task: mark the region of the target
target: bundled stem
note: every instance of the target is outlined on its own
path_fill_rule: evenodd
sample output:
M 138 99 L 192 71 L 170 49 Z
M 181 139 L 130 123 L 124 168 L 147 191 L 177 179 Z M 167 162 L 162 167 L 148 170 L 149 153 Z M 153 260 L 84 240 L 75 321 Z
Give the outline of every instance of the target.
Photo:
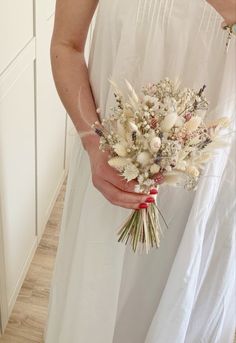
M 160 244 L 160 235 L 164 236 L 163 235 L 159 219 L 159 212 L 164 220 L 163 216 L 158 208 L 156 203 L 151 203 L 147 209 L 135 210 L 132 212 L 130 216 L 122 227 L 118 232 L 119 237 L 117 242 L 125 242 L 126 245 L 129 242 L 134 252 L 138 250 L 142 253 L 144 248 L 147 255 L 152 248 L 159 248 Z M 164 221 L 167 227 L 168 227 L 165 221 Z

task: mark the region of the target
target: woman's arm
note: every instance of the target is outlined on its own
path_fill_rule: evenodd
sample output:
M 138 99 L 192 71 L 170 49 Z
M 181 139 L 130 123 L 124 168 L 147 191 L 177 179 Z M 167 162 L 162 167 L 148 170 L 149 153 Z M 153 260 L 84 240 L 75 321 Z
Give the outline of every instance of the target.
M 235 24 L 236 22 L 236 0 L 207 0 L 208 3 L 215 8 L 215 9 L 223 18 L 228 25 Z
M 89 25 L 99 0 L 57 0 L 56 7 L 54 27 L 51 43 L 51 50 L 50 48 L 52 70 L 55 83 L 58 93 L 64 106 L 71 118 L 76 128 L 81 136 L 83 145 L 86 150 L 90 150 L 90 146 L 94 145 L 94 141 L 98 142 L 98 138 L 94 135 L 83 136 L 83 133 L 91 131 L 90 125 L 97 119 L 96 109 L 89 82 L 87 68 L 84 57 L 84 48 Z
M 77 129 L 81 137 L 84 148 L 87 150 L 90 160 L 93 184 L 112 204 L 126 208 L 138 209 L 140 203 L 144 203 L 147 197 L 146 195 L 134 193 L 134 187 L 137 181 L 131 181 L 127 183 L 107 162 L 108 154 L 98 149 L 99 136 L 92 134 L 84 136 L 83 133 L 91 131 L 91 124 L 98 120 L 96 109 L 89 81 L 87 68 L 84 58 L 84 48 L 87 34 L 90 22 L 99 0 L 57 0 L 54 28 L 51 44 L 51 57 L 52 69 L 56 87 L 63 104 Z

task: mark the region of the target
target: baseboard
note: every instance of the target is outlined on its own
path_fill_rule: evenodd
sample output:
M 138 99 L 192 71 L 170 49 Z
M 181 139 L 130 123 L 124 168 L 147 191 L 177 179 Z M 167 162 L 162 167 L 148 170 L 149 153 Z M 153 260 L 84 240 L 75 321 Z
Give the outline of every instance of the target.
M 68 168 L 63 170 L 63 172 L 56 188 L 53 196 L 46 212 L 42 227 L 38 230 L 39 233 L 37 237 L 38 241 L 38 245 L 46 228 L 47 223 L 49 219 L 54 206 L 57 198 L 60 192 L 62 186 L 67 176 L 68 172 Z

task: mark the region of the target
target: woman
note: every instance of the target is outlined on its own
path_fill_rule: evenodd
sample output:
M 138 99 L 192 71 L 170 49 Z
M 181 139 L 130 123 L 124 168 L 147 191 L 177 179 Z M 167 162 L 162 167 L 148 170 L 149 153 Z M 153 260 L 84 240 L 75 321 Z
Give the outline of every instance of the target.
M 107 164 L 107 154 L 98 150 L 98 136 L 91 134 L 91 124 L 99 118 L 95 108 L 100 107 L 100 117 L 106 116 L 114 102 L 114 95 L 107 79 L 112 78 L 122 88 L 125 77 L 138 89 L 147 82 L 158 81 L 166 76 L 179 79 L 185 86 L 198 89 L 206 83 L 210 109 L 209 116 L 225 115 L 234 120 L 236 111 L 236 68 L 235 63 L 236 39 L 232 36 L 227 55 L 224 50 L 228 34 L 219 27 L 224 19 L 228 25 L 236 23 L 235 0 L 212 0 L 207 3 L 203 0 L 100 0 L 57 0 L 55 23 L 51 46 L 52 69 L 58 93 L 78 132 L 72 155 L 55 270 L 50 296 L 48 324 L 45 333 L 46 343 L 197 343 L 232 343 L 235 326 L 233 303 L 235 290 L 233 233 L 236 219 L 235 180 L 235 136 L 231 134 L 230 147 L 219 153 L 208 165 L 196 192 L 163 187 L 158 195 L 158 200 L 169 227 L 162 239 L 160 248 L 147 255 L 134 254 L 125 246 L 117 241 L 117 230 L 132 209 L 148 205 L 147 196 L 134 192 L 135 181 L 127 183 Z M 84 48 L 89 25 L 98 4 L 98 9 L 88 68 L 85 63 Z M 232 121 L 232 133 L 235 127 L 235 121 Z

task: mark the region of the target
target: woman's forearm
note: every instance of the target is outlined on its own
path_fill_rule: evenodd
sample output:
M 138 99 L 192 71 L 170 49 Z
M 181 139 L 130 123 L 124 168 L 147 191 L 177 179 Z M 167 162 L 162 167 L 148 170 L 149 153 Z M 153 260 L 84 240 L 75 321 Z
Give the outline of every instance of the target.
M 216 11 L 220 14 L 227 24 L 231 25 L 232 24 L 236 23 L 236 0 L 207 0 L 208 3 L 215 8 Z
M 61 100 L 67 112 L 74 124 L 81 138 L 84 148 L 89 152 L 98 142 L 98 138 L 91 129 L 91 124 L 99 119 L 96 112 L 96 105 L 93 96 L 89 81 L 87 65 L 86 65 L 83 52 L 79 51 L 69 44 L 58 44 L 54 43 L 52 38 L 50 54 L 51 52 L 51 62 L 53 75 L 56 87 Z

